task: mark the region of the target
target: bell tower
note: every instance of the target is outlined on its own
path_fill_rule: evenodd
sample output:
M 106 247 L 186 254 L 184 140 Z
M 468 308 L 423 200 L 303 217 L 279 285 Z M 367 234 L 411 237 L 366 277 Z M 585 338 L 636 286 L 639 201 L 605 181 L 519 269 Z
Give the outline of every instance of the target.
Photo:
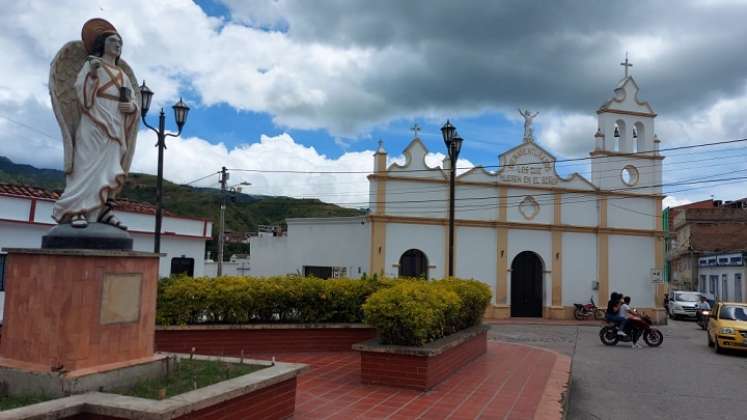
M 624 76 L 614 89 L 614 96 L 597 110 L 598 120 L 598 128 L 596 133 L 594 149 L 591 153 L 592 161 L 592 182 L 602 190 L 616 190 L 637 193 L 661 193 L 662 168 L 661 161 L 664 157 L 659 154 L 659 142 L 654 129 L 655 112 L 649 103 L 638 98 L 639 86 L 629 73 L 629 69 L 632 65 L 626 56 L 625 61 L 620 63 L 625 69 Z

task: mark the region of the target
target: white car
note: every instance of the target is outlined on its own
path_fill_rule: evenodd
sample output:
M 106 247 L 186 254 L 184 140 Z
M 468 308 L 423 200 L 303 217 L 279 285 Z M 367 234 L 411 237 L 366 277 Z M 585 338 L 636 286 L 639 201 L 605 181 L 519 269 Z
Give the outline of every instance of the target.
M 680 318 L 682 317 L 695 318 L 698 304 L 702 295 L 700 293 L 692 291 L 673 291 L 668 303 L 669 316 L 674 319 Z

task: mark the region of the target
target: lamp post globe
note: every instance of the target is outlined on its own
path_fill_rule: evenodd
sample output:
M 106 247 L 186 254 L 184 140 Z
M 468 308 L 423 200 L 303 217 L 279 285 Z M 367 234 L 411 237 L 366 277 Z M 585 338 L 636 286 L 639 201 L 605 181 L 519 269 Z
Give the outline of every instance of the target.
M 456 128 L 451 124 L 448 119 L 447 122 L 442 126 L 441 130 L 444 142 L 447 148 L 450 149 L 450 145 L 456 131 Z
M 180 130 L 184 125 L 186 121 L 187 116 L 190 109 L 183 101 L 180 96 L 180 100 L 173 107 L 176 123 Z
M 152 98 L 155 93 L 147 87 L 144 79 L 142 85 L 140 86 L 141 100 L 141 116 L 144 118 L 148 111 L 150 107 Z

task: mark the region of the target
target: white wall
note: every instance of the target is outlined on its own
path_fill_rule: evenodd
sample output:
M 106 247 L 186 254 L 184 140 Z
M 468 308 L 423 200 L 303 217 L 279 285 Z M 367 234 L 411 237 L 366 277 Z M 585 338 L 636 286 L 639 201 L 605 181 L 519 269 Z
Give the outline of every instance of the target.
M 595 234 L 585 233 L 562 232 L 562 304 L 566 306 L 571 306 L 575 303 L 588 303 L 592 296 L 598 305 L 606 303 L 606 299 L 601 303 L 596 290 L 592 290 L 592 282 L 598 280 L 597 263 L 597 242 Z
M 250 237 L 250 268 L 249 275 L 258 276 L 278 275 L 303 272 L 303 266 L 319 266 L 346 267 L 349 277 L 359 277 L 368 271 L 368 264 L 370 241 L 370 227 L 365 217 L 305 219 L 289 219 L 287 237 Z
M 657 220 L 660 216 L 660 209 L 656 209 L 656 200 L 652 198 L 639 198 L 625 197 L 623 198 L 609 197 L 607 209 L 608 226 L 618 228 L 645 229 L 649 230 L 655 229 Z
M 700 281 L 700 275 L 706 275 L 705 283 L 706 287 L 705 295 L 712 299 L 716 299 L 716 293 L 712 293 L 710 287 L 710 275 L 718 275 L 717 290 L 723 298 L 722 274 L 727 274 L 728 296 L 727 295 L 728 301 L 735 301 L 736 291 L 734 281 L 734 274 L 741 273 L 742 277 L 742 301 L 747 301 L 747 268 L 744 266 L 712 266 L 710 267 L 699 267 L 698 272 L 698 281 Z
M 630 296 L 634 307 L 654 307 L 654 286 L 651 281 L 651 269 L 655 268 L 654 253 L 655 240 L 651 237 L 640 237 L 616 235 L 609 235 L 609 293 L 615 291 Z
M 0 197 L 0 219 L 16 220 L 27 221 L 28 219 L 31 206 L 31 200 L 9 197 Z
M 598 216 L 599 212 L 597 200 L 597 196 L 595 193 L 585 194 L 569 193 L 561 195 L 561 222 L 568 225 L 593 227 L 598 225 Z
M 398 267 L 400 256 L 409 249 L 418 249 L 424 253 L 428 260 L 429 270 L 428 277 L 432 279 L 445 277 L 445 270 L 447 230 L 445 226 L 435 225 L 420 225 L 392 223 L 386 225 L 385 270 L 386 275 L 396 277 L 398 274 Z
M 386 182 L 386 188 L 385 193 L 386 199 L 385 214 L 390 215 L 432 218 L 442 218 L 447 217 L 448 205 L 448 184 L 413 182 L 394 180 L 390 180 Z
M 455 231 L 455 267 L 454 272 L 456 277 L 461 278 L 478 280 L 489 286 L 494 300 L 495 295 L 497 260 L 497 229 L 473 227 L 458 227 Z
M 457 185 L 455 189 L 455 219 L 478 220 L 493 221 L 497 219 L 499 211 L 498 206 L 499 200 L 498 196 L 499 192 L 498 188 L 491 186 Z M 448 197 L 448 189 L 445 196 Z

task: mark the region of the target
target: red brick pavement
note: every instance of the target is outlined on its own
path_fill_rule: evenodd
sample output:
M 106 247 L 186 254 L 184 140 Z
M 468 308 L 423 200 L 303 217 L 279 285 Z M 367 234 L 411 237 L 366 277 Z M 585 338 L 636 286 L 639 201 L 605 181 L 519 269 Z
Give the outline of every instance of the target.
M 307 363 L 313 368 L 299 378 L 294 419 L 447 419 L 560 419 L 562 415 L 562 401 L 570 373 L 570 358 L 555 352 L 527 346 L 489 341 L 487 353 L 465 367 L 428 392 L 397 388 L 362 384 L 360 380 L 360 355 L 356 352 L 302 353 L 286 353 L 273 355 L 280 361 Z M 270 358 L 268 354 L 254 354 L 253 357 Z

